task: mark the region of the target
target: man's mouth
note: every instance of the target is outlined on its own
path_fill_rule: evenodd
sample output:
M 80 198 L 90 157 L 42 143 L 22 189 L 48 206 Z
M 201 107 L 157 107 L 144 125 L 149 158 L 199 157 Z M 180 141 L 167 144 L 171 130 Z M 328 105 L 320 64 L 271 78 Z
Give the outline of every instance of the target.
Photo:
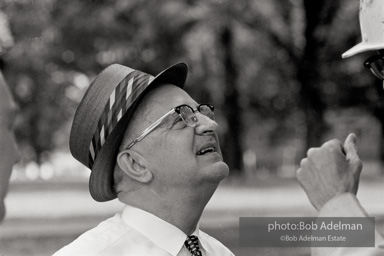
M 197 155 L 203 155 L 211 153 L 216 152 L 216 148 L 213 146 L 209 146 L 204 148 L 203 148 L 197 152 Z

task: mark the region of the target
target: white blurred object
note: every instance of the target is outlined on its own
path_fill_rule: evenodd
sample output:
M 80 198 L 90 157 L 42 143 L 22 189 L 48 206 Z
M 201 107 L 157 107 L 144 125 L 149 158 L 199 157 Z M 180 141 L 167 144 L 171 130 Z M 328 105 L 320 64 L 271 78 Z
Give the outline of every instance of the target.
M 40 174 L 40 169 L 37 163 L 33 162 L 30 162 L 26 165 L 25 170 L 25 174 L 27 178 L 27 179 L 31 180 L 35 180 L 39 178 Z
M 0 12 L 0 54 L 4 52 L 7 49 L 13 46 L 14 45 L 14 41 L 10 28 L 7 16 L 1 10 Z
M 50 180 L 54 175 L 54 171 L 52 163 L 46 162 L 40 166 L 40 177 L 45 180 Z

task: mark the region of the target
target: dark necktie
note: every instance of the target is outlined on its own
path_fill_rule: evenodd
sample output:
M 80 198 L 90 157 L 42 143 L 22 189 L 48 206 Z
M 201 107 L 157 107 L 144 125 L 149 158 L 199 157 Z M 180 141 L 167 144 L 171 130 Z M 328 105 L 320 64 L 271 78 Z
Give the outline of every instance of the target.
M 192 256 L 202 256 L 202 254 L 199 247 L 198 241 L 198 237 L 193 235 L 189 236 L 188 236 L 184 244 L 185 244 L 186 248 L 191 252 Z

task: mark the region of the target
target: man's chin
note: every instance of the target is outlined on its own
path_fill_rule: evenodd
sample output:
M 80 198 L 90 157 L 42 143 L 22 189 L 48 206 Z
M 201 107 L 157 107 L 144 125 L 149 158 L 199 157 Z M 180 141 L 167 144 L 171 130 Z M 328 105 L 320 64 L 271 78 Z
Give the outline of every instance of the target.
M 224 162 L 223 161 L 219 161 L 214 163 L 213 163 L 205 168 L 206 180 L 211 182 L 218 183 L 220 182 L 227 177 L 229 173 L 229 169 L 228 165 Z

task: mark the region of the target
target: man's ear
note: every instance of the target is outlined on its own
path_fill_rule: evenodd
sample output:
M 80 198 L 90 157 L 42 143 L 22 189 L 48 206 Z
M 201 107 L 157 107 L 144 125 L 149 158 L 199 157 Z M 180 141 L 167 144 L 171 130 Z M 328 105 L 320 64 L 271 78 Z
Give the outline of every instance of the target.
M 153 176 L 152 172 L 148 169 L 147 168 L 144 160 L 142 156 L 136 152 L 129 150 L 125 150 L 121 152 L 120 152 L 117 157 L 117 163 L 120 169 L 128 176 L 134 180 L 144 183 L 148 183 L 152 180 Z

